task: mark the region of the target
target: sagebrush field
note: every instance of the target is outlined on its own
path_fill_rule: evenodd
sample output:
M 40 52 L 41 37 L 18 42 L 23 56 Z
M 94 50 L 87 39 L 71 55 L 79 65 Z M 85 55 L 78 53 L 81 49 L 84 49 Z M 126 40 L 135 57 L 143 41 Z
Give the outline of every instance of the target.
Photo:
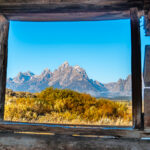
M 102 98 L 96 99 L 96 98 L 84 93 L 80 93 L 70 90 L 66 90 L 54 89 L 50 87 L 46 89 L 39 93 L 34 93 L 34 94 L 26 92 L 14 92 L 11 90 L 7 90 L 6 94 L 5 111 L 5 120 L 12 121 L 29 122 L 48 123 L 75 124 L 108 125 L 122 125 L 127 126 L 132 125 L 132 117 L 131 102 L 125 101 L 113 101 L 108 99 Z

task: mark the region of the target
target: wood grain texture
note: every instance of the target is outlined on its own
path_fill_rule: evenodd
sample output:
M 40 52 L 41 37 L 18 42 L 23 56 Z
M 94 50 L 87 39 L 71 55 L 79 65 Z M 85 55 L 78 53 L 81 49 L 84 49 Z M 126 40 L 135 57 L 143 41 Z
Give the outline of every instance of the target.
M 130 10 L 131 16 L 131 36 L 132 54 L 132 58 L 131 58 L 132 63 L 131 67 L 132 65 L 132 102 L 133 108 L 132 106 L 133 122 L 134 128 L 138 129 L 142 128 L 142 88 L 141 71 L 141 48 L 140 31 L 140 21 L 138 16 L 138 12 L 137 8 L 133 8 Z
M 143 0 L 90 0 L 35 0 L 4 0 L 0 0 L 0 13 L 5 15 L 8 19 L 13 20 L 22 20 L 43 21 L 62 21 L 60 20 L 66 21 L 71 20 L 69 21 L 84 20 L 99 20 L 116 19 L 120 19 L 129 18 L 130 14 L 129 10 L 133 7 L 137 7 L 139 10 L 143 10 Z M 64 16 L 62 15 L 64 12 Z M 76 14 L 77 16 L 74 15 Z
M 150 87 L 150 45 L 146 45 L 148 46 L 145 46 L 145 54 L 144 67 L 144 83 L 145 87 Z
M 150 131 L 147 127 L 146 130 L 137 130 L 130 127 L 114 127 L 96 126 L 90 126 L 86 125 L 82 126 L 77 125 L 57 124 L 46 124 L 28 123 L 14 122 L 10 122 L 2 121 L 4 122 L 0 122 L 0 133 L 16 133 L 37 134 L 42 135 L 40 134 L 55 135 L 60 135 L 79 136 L 87 136 L 91 137 L 98 136 L 106 136 L 110 137 L 121 138 L 125 139 L 126 138 L 131 139 L 150 138 Z
M 146 36 L 150 36 L 150 0 L 144 0 L 144 11 L 145 21 L 144 25 L 145 31 Z
M 150 129 L 150 89 L 149 88 L 145 88 L 144 91 L 144 125 L 145 129 Z
M 52 150 L 149 150 L 150 146 L 150 142 L 147 140 L 126 139 L 117 139 L 101 137 L 80 137 L 61 135 L 53 135 L 55 136 L 49 135 L 42 135 L 26 134 L 22 134 L 0 133 L 0 149 L 3 150 Z
M 145 17 L 144 22 L 145 34 L 146 36 L 150 36 L 150 11 L 145 11 Z
M 91 137 L 98 136 L 105 136 L 119 138 L 137 139 L 144 138 L 150 138 L 150 131 L 147 127 L 147 130 L 139 130 L 133 129 L 130 127 L 101 127 L 96 126 L 92 127 L 88 126 L 83 126 L 67 125 L 63 125 L 45 124 L 27 123 L 9 122 L 0 122 L 0 133 L 21 133 L 40 134 L 44 134 L 50 135 L 48 134 L 55 135 L 61 135 L 80 136 L 87 136 Z
M 135 130 L 130 127 L 131 128 L 125 127 L 127 128 L 117 127 L 100 127 L 84 126 L 66 125 L 62 125 L 56 124 L 58 125 L 46 124 L 37 124 L 31 123 L 33 124 L 28 123 L 2 122 L 0 124 L 0 131 L 3 132 L 36 132 L 40 133 L 41 132 L 48 133 L 52 133 L 60 135 L 87 135 L 106 136 L 113 136 L 121 138 L 140 138 L 141 136 L 141 131 Z
M 8 33 L 9 23 L 5 17 L 4 16 L 0 16 L 0 120 L 3 120 L 4 112 L 5 96 L 6 79 L 7 63 L 7 50 L 8 42 L 7 44 L 8 40 Z
M 118 11 L 114 11 L 112 12 L 79 12 L 61 13 L 24 13 L 12 14 L 14 13 L 9 14 L 5 14 L 9 20 L 11 20 L 18 21 L 16 20 L 23 21 L 93 21 L 108 20 L 123 19 L 128 19 L 130 17 L 129 12 L 130 11 L 123 11 L 125 12 Z

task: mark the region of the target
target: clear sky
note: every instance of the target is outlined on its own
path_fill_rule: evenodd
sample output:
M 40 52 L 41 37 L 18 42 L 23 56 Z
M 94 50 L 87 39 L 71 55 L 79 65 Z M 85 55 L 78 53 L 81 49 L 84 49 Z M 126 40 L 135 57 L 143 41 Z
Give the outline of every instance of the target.
M 85 69 L 89 77 L 100 82 L 105 83 L 109 82 L 116 81 L 120 78 L 126 78 L 131 72 L 131 45 L 130 20 L 116 20 L 112 21 L 101 21 L 69 22 L 14 22 L 16 21 L 10 23 L 9 39 L 8 56 L 8 77 L 12 77 L 16 76 L 20 72 L 31 71 L 36 74 L 40 74 L 45 68 L 49 68 L 52 72 L 59 67 L 64 61 L 68 61 L 70 65 L 79 65 Z M 142 60 L 144 55 L 144 45 L 150 43 L 150 38 L 145 38 L 144 35 L 143 25 L 143 21 L 141 19 L 141 23 L 142 53 Z

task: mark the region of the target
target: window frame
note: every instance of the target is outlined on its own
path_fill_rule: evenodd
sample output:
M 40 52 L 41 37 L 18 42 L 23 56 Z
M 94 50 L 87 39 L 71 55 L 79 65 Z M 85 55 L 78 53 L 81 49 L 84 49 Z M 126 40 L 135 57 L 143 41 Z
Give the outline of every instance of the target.
M 140 23 L 138 13 L 138 8 L 131 8 L 130 11 L 130 16 L 126 17 L 125 18 L 130 18 L 131 22 L 131 43 L 132 47 L 131 52 L 132 53 L 131 58 L 132 62 L 131 67 L 132 65 L 132 98 L 133 106 L 132 104 L 133 120 L 133 126 L 129 127 L 113 126 L 106 126 L 82 125 L 50 124 L 27 123 L 16 122 L 12 122 L 4 121 L 4 107 L 5 103 L 6 77 L 7 65 L 8 37 L 9 21 L 15 18 L 14 20 L 22 20 L 21 16 L 22 17 L 25 18 L 25 14 L 17 16 L 17 14 L 11 16 L 11 13 L 5 14 L 5 16 L 2 14 L 0 17 L 0 30 L 1 34 L 0 41 L 1 39 L 0 46 L 1 46 L 0 51 L 0 64 L 0 73 L 1 71 L 0 78 L 0 131 L 8 131 L 19 132 L 23 131 L 44 132 L 53 132 L 57 134 L 64 134 L 71 135 L 75 134 L 84 135 L 97 135 L 101 136 L 102 135 L 107 136 L 109 135 L 117 137 L 123 137 L 140 138 L 143 133 L 141 130 L 143 129 L 143 123 L 144 125 L 142 114 L 142 103 L 141 70 L 141 51 L 140 28 Z M 35 21 L 34 19 L 29 17 L 29 14 L 26 14 L 29 21 Z M 90 19 L 94 21 L 97 14 L 95 15 L 90 18 Z M 82 20 L 82 21 L 87 20 L 84 13 Z M 35 13 L 37 15 L 43 15 L 40 11 Z M 81 21 L 80 19 L 76 18 L 76 20 Z M 59 18 L 58 16 L 58 20 L 63 21 Z M 41 20 L 46 22 L 46 19 Z M 79 13 L 74 12 L 75 15 Z M 68 18 L 68 20 L 73 20 Z M 124 17 L 119 17 L 123 18 L 124 20 Z M 56 14 L 58 13 L 53 13 Z M 57 19 L 57 14 L 56 17 Z M 112 18 L 111 16 L 110 19 Z M 98 20 L 100 19 L 95 19 Z

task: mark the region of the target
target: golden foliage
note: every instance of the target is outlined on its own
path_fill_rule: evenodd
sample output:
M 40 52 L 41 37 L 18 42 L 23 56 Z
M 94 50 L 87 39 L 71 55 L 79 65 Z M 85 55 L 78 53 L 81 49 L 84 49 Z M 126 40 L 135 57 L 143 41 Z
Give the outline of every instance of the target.
M 117 123 L 119 125 L 131 125 L 132 119 L 131 111 L 129 108 L 129 102 L 119 102 L 113 101 L 106 99 L 103 98 L 97 99 L 95 97 L 91 97 L 89 94 L 81 93 L 65 89 L 62 90 L 58 89 L 54 89 L 51 87 L 44 90 L 40 93 L 34 94 L 34 96 L 31 95 L 33 94 L 28 94 L 28 96 L 24 97 L 21 96 L 16 98 L 15 96 L 6 96 L 5 115 L 5 120 L 16 121 L 21 121 L 51 123 L 66 123 L 89 124 L 109 124 L 109 125 Z

